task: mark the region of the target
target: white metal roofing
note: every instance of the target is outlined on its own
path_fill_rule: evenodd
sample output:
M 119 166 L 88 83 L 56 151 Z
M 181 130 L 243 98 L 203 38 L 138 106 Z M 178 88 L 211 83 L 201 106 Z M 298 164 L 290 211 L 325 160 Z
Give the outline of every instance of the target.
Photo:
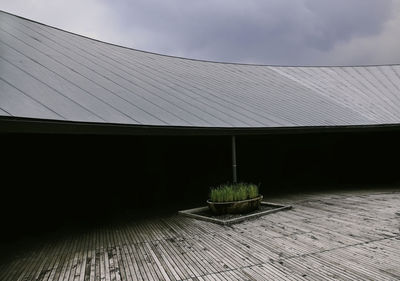
M 0 11 L 0 116 L 118 124 L 171 126 L 243 128 L 272 127 L 377 125 L 400 123 L 400 65 L 341 67 L 289 67 L 250 65 L 208 62 L 160 55 L 126 48 L 90 39 L 12 15 Z

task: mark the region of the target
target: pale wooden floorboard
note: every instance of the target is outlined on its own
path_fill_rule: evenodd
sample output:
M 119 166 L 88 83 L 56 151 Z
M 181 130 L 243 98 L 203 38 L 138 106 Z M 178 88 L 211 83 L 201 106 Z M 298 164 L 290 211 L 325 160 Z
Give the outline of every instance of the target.
M 276 213 L 228 227 L 191 219 L 175 215 L 144 220 L 128 219 L 123 223 L 106 225 L 78 233 L 73 233 L 44 241 L 43 245 L 9 258 L 8 262 L 0 265 L 0 279 L 10 281 L 29 281 L 33 280 L 54 281 L 98 281 L 153 280 L 330 280 L 400 280 L 400 215 L 395 214 L 400 210 L 400 189 L 389 190 L 361 190 L 345 192 L 323 192 L 312 194 L 293 194 L 278 198 L 270 198 L 272 202 L 291 203 L 294 209 Z

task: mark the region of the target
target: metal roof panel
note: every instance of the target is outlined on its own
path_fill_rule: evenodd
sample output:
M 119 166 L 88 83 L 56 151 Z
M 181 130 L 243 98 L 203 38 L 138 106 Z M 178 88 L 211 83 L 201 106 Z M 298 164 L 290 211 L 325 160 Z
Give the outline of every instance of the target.
M 160 55 L 113 45 L 74 34 L 9 14 L 0 12 L 0 116 L 30 117 L 39 119 L 154 126 L 222 128 L 255 128 L 371 125 L 400 123 L 400 65 L 345 67 L 293 67 L 253 65 L 211 62 Z

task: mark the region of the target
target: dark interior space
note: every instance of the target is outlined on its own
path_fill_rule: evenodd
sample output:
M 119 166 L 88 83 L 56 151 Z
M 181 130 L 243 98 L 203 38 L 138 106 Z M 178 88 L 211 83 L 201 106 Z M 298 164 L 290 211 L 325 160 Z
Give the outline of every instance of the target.
M 3 149 L 2 162 L 2 202 L 1 206 L 3 243 L 10 244 L 25 235 L 38 235 L 54 231 L 66 225 L 87 225 L 115 220 L 124 215 L 167 214 L 182 209 L 204 205 L 210 187 L 231 181 L 231 136 L 120 136 L 86 135 L 2 134 L 1 139 Z M 345 188 L 361 186 L 392 185 L 399 181 L 397 162 L 400 157 L 400 132 L 396 130 L 391 131 L 287 134 L 237 136 L 238 181 L 258 183 L 265 197 L 276 194 L 333 188 Z
M 253 136 L 240 137 L 237 142 L 241 144 L 238 153 L 240 168 L 241 179 L 261 184 L 262 191 L 267 194 L 291 192 L 306 190 L 319 190 L 325 188 L 346 188 L 359 185 L 368 186 L 394 184 L 398 182 L 400 177 L 396 163 L 400 155 L 400 149 L 398 145 L 400 138 L 400 132 L 395 130 L 383 132 L 353 132 L 331 133 L 318 133 L 287 135 Z

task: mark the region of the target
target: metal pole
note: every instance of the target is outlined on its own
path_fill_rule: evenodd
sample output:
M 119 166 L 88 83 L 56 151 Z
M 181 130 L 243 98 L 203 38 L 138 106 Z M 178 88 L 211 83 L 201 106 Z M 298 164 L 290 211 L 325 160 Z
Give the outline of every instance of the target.
M 234 134 L 232 137 L 232 165 L 233 179 L 233 183 L 237 183 L 237 171 L 236 154 L 236 140 Z

